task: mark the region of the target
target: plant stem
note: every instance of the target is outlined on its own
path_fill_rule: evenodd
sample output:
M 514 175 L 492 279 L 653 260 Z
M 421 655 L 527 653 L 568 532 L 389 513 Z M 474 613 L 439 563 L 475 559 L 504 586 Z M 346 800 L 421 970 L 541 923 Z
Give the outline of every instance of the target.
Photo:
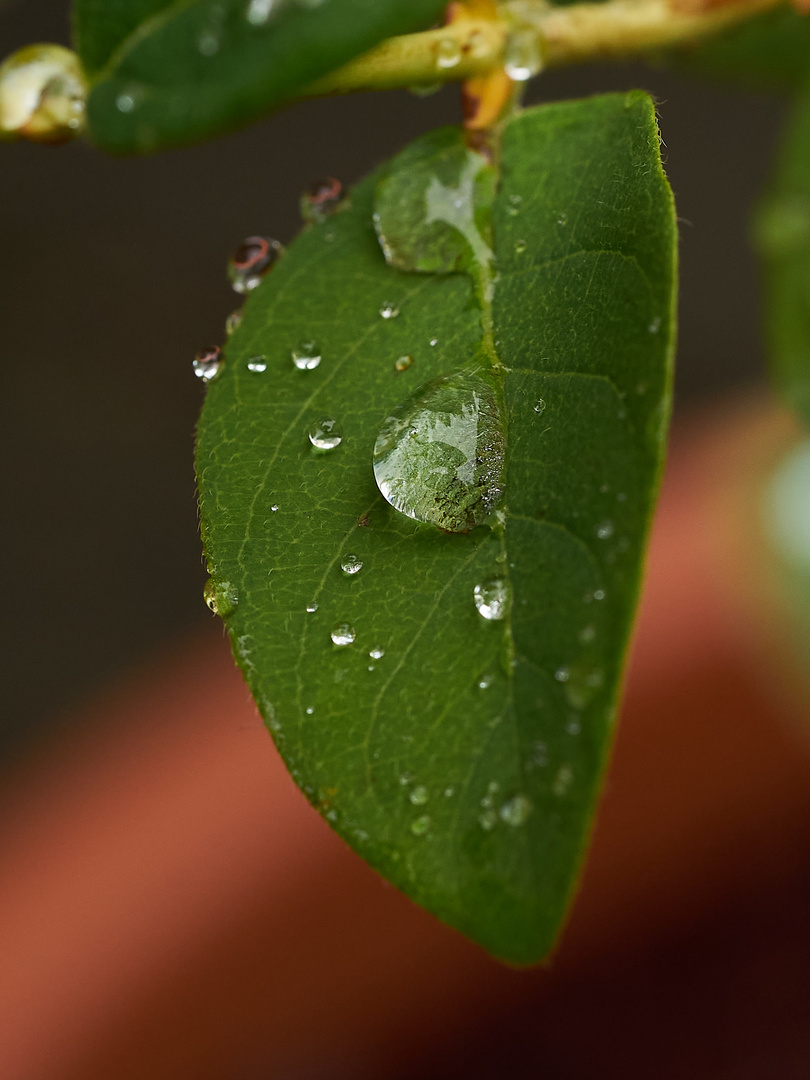
M 501 5 L 501 19 L 463 18 L 441 28 L 391 39 L 311 84 L 305 91 L 306 97 L 363 90 L 379 90 L 464 80 L 487 73 L 503 65 L 510 34 L 517 30 L 536 34 L 544 68 L 607 58 L 629 57 L 664 48 L 693 43 L 782 4 L 785 0 L 737 0 L 703 10 L 684 4 L 680 11 L 674 0 L 609 0 L 603 3 L 581 3 L 559 8 L 539 0 L 513 0 Z

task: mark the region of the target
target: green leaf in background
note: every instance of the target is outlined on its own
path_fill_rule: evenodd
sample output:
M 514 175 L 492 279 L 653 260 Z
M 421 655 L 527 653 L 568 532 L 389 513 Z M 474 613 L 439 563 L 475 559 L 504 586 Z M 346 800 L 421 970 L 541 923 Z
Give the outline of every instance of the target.
M 424 28 L 441 15 L 445 0 L 172 0 L 77 0 L 74 21 L 77 48 L 91 75 L 92 87 L 87 109 L 90 139 L 105 149 L 121 153 L 143 153 L 197 140 L 249 123 L 279 102 L 292 97 L 303 86 L 388 37 Z
M 806 424 L 810 424 L 810 93 L 806 89 L 796 103 L 788 124 L 776 171 L 772 192 L 761 208 L 756 223 L 756 241 L 765 266 L 765 311 L 772 366 L 776 382 L 792 406 L 797 409 Z
M 679 61 L 690 72 L 731 80 L 747 86 L 783 92 L 793 90 L 803 82 L 810 67 L 810 17 L 789 8 L 779 8 L 743 22 L 722 34 L 698 46 L 691 46 L 678 55 Z
M 237 659 L 295 780 L 335 829 L 378 870 L 427 908 L 507 961 L 532 964 L 549 952 L 572 896 L 608 751 L 628 636 L 638 596 L 644 544 L 662 466 L 674 331 L 675 227 L 671 193 L 662 172 L 653 104 L 636 92 L 527 110 L 509 121 L 494 152 L 499 174 L 465 148 L 456 129 L 430 134 L 353 191 L 350 203 L 325 222 L 303 232 L 247 304 L 241 328 L 228 341 L 224 366 L 209 388 L 200 423 L 197 460 L 205 550 L 212 576 L 211 592 L 225 619 Z M 402 265 L 467 266 L 462 273 L 405 272 L 386 264 L 375 228 Z M 322 357 L 316 368 L 298 370 L 291 353 Z M 433 261 L 425 237 L 444 254 Z

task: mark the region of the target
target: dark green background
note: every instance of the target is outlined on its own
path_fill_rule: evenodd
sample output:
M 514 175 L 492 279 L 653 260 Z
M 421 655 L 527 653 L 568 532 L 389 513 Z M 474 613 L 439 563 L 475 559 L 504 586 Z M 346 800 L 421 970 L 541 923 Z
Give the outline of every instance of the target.
M 330 173 L 352 182 L 421 131 L 458 119 L 457 92 L 453 87 L 426 101 L 401 93 L 306 103 L 232 137 L 148 160 L 113 160 L 79 145 L 54 150 L 24 145 L 0 145 L 0 363 L 4 382 L 0 423 L 3 470 L 3 706 L 0 722 L 0 758 L 6 763 L 55 726 L 59 713 L 93 688 L 191 630 L 220 636 L 223 630 L 199 599 L 204 578 L 197 533 L 191 438 L 203 391 L 191 373 L 190 358 L 201 345 L 221 339 L 223 321 L 237 299 L 225 284 L 225 258 L 239 239 L 256 230 L 288 240 L 298 228 L 297 195 L 311 180 Z M 746 210 L 762 187 L 782 110 L 776 100 L 636 66 L 556 72 L 532 86 L 531 101 L 641 85 L 659 98 L 667 164 L 682 219 L 682 309 L 676 411 L 762 376 L 754 266 L 745 235 Z M 68 41 L 66 0 L 0 5 L 0 55 L 32 40 Z

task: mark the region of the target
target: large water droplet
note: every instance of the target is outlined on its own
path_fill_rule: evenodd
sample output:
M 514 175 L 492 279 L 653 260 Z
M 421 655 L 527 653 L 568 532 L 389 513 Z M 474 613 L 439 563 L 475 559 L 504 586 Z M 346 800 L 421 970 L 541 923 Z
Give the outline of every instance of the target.
M 460 43 L 454 37 L 447 37 L 439 40 L 436 46 L 436 64 L 439 69 L 449 69 L 457 66 L 461 59 L 462 52 Z
M 200 350 L 196 355 L 192 363 L 194 374 L 204 382 L 210 382 L 220 371 L 222 364 L 222 349 L 218 346 L 213 346 Z
M 343 198 L 343 188 L 340 181 L 330 176 L 314 182 L 301 198 L 301 213 L 305 221 L 311 223 L 318 223 L 327 219 L 339 206 Z
M 516 795 L 501 806 L 499 813 L 502 820 L 507 824 L 516 827 L 522 825 L 527 819 L 532 809 L 532 805 L 530 801 L 526 796 L 520 795 Z
M 322 357 L 320 347 L 314 341 L 306 340 L 301 342 L 292 350 L 291 355 L 294 366 L 299 370 L 306 371 L 313 370 L 317 368 L 321 362 Z
M 342 427 L 338 421 L 329 417 L 325 417 L 311 424 L 308 434 L 309 440 L 314 447 L 320 450 L 331 450 L 339 446 L 342 440 Z
M 346 646 L 351 644 L 355 641 L 356 633 L 351 624 L 344 622 L 336 625 L 332 631 L 330 636 L 333 643 L 339 646 Z
M 492 621 L 503 620 L 506 616 L 508 609 L 510 597 L 510 590 L 508 584 L 504 579 L 494 578 L 484 583 L 475 585 L 473 596 L 475 605 L 478 612 L 484 619 Z
M 437 379 L 419 388 L 385 420 L 375 443 L 373 455 L 374 476 L 380 491 L 392 506 L 407 516 L 451 532 L 466 532 L 483 523 L 496 508 L 503 495 L 505 452 L 505 437 L 495 390 L 479 375 L 460 373 Z
M 347 554 L 341 562 L 341 568 L 344 573 L 350 576 L 357 574 L 363 568 L 363 562 L 354 554 Z
M 242 294 L 251 291 L 259 284 L 262 278 L 275 264 L 284 250 L 279 241 L 263 236 L 252 236 L 245 239 L 236 249 L 229 260 L 227 268 L 228 278 L 235 292 Z
M 504 69 L 509 77 L 515 81 L 525 81 L 538 74 L 542 67 L 542 56 L 536 32 L 529 29 L 518 29 L 511 34 L 507 41 L 504 53 Z

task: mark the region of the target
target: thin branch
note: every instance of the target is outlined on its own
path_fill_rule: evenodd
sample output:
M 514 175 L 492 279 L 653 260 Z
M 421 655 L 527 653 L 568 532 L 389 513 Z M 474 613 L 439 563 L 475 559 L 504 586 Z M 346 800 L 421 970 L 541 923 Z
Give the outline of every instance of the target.
M 308 97 L 363 90 L 380 90 L 465 80 L 487 73 L 505 64 L 511 34 L 534 32 L 545 68 L 610 58 L 630 57 L 669 47 L 694 43 L 782 4 L 785 0 L 737 0 L 702 10 L 686 7 L 679 9 L 675 0 L 609 0 L 603 3 L 580 3 L 564 7 L 551 5 L 539 0 L 512 0 L 501 7 L 503 17 L 496 20 L 472 18 L 458 20 L 445 27 L 421 33 L 392 38 L 310 85 L 305 92 Z

